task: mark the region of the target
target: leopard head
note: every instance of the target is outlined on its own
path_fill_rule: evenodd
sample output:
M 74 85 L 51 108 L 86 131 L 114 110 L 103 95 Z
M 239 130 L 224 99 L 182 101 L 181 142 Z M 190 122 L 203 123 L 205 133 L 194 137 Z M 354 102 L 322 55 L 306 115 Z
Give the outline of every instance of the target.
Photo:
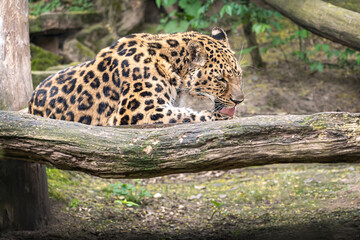
M 244 95 L 242 89 L 242 71 L 233 51 L 230 48 L 227 36 L 224 30 L 217 28 L 213 28 L 211 36 L 205 36 L 192 40 L 188 43 L 189 59 L 189 70 L 185 78 L 185 82 L 191 95 L 211 99 L 214 103 L 214 111 L 227 115 L 233 116 L 235 112 L 235 107 L 244 100 Z

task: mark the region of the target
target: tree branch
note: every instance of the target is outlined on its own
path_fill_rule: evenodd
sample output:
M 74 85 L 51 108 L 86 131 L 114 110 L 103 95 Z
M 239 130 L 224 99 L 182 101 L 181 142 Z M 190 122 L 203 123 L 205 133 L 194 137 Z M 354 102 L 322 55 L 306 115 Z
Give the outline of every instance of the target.
M 18 112 L 10 112 L 2 111 L 0 115 L 0 159 L 18 159 L 47 164 L 62 169 L 75 170 L 84 172 L 104 178 L 141 178 L 152 177 L 175 173 L 196 172 L 208 170 L 222 170 L 277 163 L 343 163 L 347 162 L 360 163 L 360 113 L 320 113 L 312 115 L 260 116 L 242 118 L 233 120 L 192 124 L 170 125 L 158 126 L 104 127 L 90 126 L 77 123 L 49 119 Z
M 352 11 L 318 0 L 256 0 L 255 2 L 261 1 L 290 19 L 297 24 L 314 33 L 330 40 L 360 51 L 360 14 L 356 12 Z

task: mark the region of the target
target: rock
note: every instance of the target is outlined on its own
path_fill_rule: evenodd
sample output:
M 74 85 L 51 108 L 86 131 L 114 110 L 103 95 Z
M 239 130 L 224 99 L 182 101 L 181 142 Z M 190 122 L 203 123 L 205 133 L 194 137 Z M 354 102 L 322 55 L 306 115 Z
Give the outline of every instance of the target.
M 112 29 L 116 35 L 121 36 L 127 35 L 128 33 L 136 31 L 136 30 L 143 22 L 145 10 L 146 0 L 121 0 L 123 1 L 115 0 L 97 0 L 96 3 L 97 7 L 103 14 L 107 22 Z
M 59 34 L 68 32 L 70 30 L 81 29 L 85 26 L 102 21 L 101 14 L 95 12 L 89 13 L 90 12 L 83 13 L 75 12 L 77 13 L 70 12 L 66 13 L 62 12 L 51 12 L 49 13 L 45 13 L 40 15 L 36 17 L 32 16 L 29 17 L 29 26 L 31 35 L 42 34 Z
M 71 61 L 74 62 L 84 62 L 95 58 L 96 54 L 93 51 L 83 44 L 76 39 L 72 39 L 64 42 L 64 46 L 62 52 L 63 55 Z
M 109 46 L 115 41 L 117 40 L 117 36 L 116 35 L 111 33 L 110 28 L 101 23 L 93 25 L 92 25 L 85 28 L 78 33 L 75 38 L 91 49 L 95 52 L 97 53 L 98 52 L 102 49 Z
M 78 12 L 75 13 L 71 12 L 66 13 L 62 12 L 51 12 L 42 14 L 36 17 L 32 16 L 29 17 L 29 23 L 31 42 L 42 48 L 52 52 L 58 55 L 61 51 L 62 42 L 69 36 L 73 35 L 74 31 L 77 31 L 89 25 L 92 25 L 101 21 L 101 14 L 93 12 L 80 13 Z
M 200 192 L 200 194 L 190 196 L 189 199 L 190 200 L 199 199 L 203 196 Z
M 159 193 L 156 193 L 156 195 L 155 193 L 153 197 L 156 198 L 161 198 L 163 196 Z

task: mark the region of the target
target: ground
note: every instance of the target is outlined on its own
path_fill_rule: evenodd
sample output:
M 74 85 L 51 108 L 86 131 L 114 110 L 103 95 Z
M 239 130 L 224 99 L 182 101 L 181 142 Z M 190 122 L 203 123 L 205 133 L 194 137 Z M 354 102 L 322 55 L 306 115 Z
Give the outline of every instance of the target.
M 207 172 L 195 174 L 181 174 L 142 180 L 125 180 L 121 183 L 132 183 L 135 188 L 131 190 L 134 199 L 141 198 L 141 205 L 137 207 L 129 207 L 116 202 L 123 201 L 123 198 L 109 193 L 106 189 L 110 183 L 117 183 L 117 180 L 106 180 L 89 176 L 81 173 L 65 173 L 49 168 L 49 185 L 54 197 L 54 190 L 59 192 L 58 198 L 65 198 L 65 202 L 52 200 L 52 220 L 46 228 L 31 232 L 14 232 L 3 235 L 3 239 L 226 239 L 360 239 L 360 165 L 322 165 L 318 164 L 296 165 L 291 164 L 257 167 L 225 171 Z M 147 197 L 139 197 L 144 190 L 151 194 Z

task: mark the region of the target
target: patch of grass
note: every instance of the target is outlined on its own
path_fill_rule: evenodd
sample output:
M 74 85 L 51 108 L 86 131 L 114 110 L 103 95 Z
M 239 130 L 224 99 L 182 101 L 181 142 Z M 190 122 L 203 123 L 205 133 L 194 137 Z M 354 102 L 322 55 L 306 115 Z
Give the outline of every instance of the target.
M 119 182 L 115 184 L 111 184 L 104 188 L 103 190 L 110 198 L 110 196 L 116 198 L 114 202 L 126 205 L 127 206 L 138 206 L 143 203 L 144 198 L 146 197 L 150 197 L 151 196 L 149 192 L 145 189 L 142 187 L 128 183 L 125 183 Z
M 46 171 L 47 171 L 49 193 L 50 197 L 58 200 L 65 201 L 67 200 L 69 196 L 67 195 L 65 191 L 68 187 L 73 186 L 78 186 L 78 181 L 73 177 L 71 173 L 67 171 L 63 171 L 53 168 L 47 167 Z
M 70 200 L 68 204 L 68 207 L 71 208 L 78 208 L 81 203 L 81 201 L 79 199 L 75 198 L 74 198 Z

